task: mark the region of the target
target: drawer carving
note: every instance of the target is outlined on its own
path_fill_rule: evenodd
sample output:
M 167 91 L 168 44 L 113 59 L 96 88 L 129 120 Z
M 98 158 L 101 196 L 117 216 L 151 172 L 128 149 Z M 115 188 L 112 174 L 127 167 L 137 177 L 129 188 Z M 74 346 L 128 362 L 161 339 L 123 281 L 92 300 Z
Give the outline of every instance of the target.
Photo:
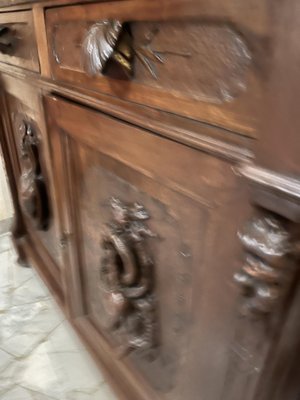
M 154 280 L 153 270 L 154 266 L 152 258 L 148 253 L 145 240 L 156 236 L 146 225 L 146 220 L 150 218 L 143 206 L 138 204 L 126 205 L 118 199 L 113 198 L 110 203 L 114 219 L 108 224 L 102 235 L 102 257 L 100 271 L 100 276 L 103 301 L 108 316 L 107 327 L 112 332 L 116 331 L 124 338 L 123 351 L 127 352 L 133 349 L 147 350 L 155 347 L 155 298 L 153 294 Z
M 21 135 L 21 168 L 22 172 L 20 177 L 19 190 L 20 202 L 24 212 L 33 220 L 37 228 L 41 230 L 47 230 L 50 216 L 48 192 L 47 191 L 45 180 L 41 170 L 38 139 L 35 131 L 33 127 L 29 122 L 23 120 L 19 125 L 19 131 Z
M 124 100 L 179 114 L 253 136 L 256 132 L 260 105 L 263 95 L 263 78 L 268 72 L 271 48 L 267 7 L 260 2 L 255 1 L 255 6 L 241 7 L 234 22 L 225 11 L 229 6 L 231 15 L 232 9 L 229 3 L 221 7 L 217 6 L 209 13 L 205 4 L 198 1 L 192 1 L 195 5 L 188 14 L 182 13 L 183 3 L 176 0 L 157 2 L 141 2 L 135 0 L 131 2 L 105 2 L 80 6 L 46 9 L 46 22 L 51 73 L 56 79 L 82 85 L 89 89 L 115 96 Z M 264 17 L 258 25 L 255 16 L 261 6 Z M 248 18 L 252 12 L 253 18 Z
M 233 100 L 242 91 L 246 89 L 246 73 L 252 58 L 249 48 L 245 41 L 237 32 L 225 25 L 217 23 L 208 24 L 201 22 L 142 22 L 123 23 L 118 20 L 104 20 L 92 25 L 88 30 L 82 45 L 84 53 L 84 69 L 91 75 L 103 74 L 112 78 L 123 79 L 130 79 L 147 85 L 188 94 L 192 98 L 211 103 L 220 103 Z

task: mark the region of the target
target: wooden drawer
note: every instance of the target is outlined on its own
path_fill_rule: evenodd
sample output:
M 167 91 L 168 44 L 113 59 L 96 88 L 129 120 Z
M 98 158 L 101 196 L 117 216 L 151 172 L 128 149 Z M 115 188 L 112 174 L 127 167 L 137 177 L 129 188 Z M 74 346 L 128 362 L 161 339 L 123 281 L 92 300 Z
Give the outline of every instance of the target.
M 40 70 L 37 47 L 34 30 L 32 11 L 21 11 L 23 12 L 5 13 L 0 13 L 0 62 L 11 64 L 37 72 L 41 71 Z
M 61 270 L 63 265 L 62 254 L 62 249 L 60 244 L 61 232 L 59 221 L 49 156 L 48 139 L 46 134 L 42 106 L 40 102 L 40 93 L 25 82 L 2 74 L 2 84 L 5 91 L 6 105 L 12 133 L 11 146 L 16 154 L 16 162 L 15 177 L 17 185 L 19 202 L 22 210 L 27 230 L 35 247 L 35 251 L 43 260 L 59 287 L 62 287 L 61 276 Z
M 53 77 L 97 90 L 124 99 L 181 114 L 240 132 L 252 136 L 256 134 L 264 87 L 265 76 L 268 71 L 267 62 L 269 58 L 269 16 L 268 1 L 252 0 L 245 5 L 233 0 L 223 1 L 221 8 L 218 1 L 201 2 L 196 0 L 183 1 L 179 0 L 148 1 L 128 1 L 82 5 L 50 9 L 46 11 L 46 19 L 50 62 Z M 106 38 L 115 30 L 120 35 L 110 59 L 104 61 Z M 120 34 L 121 27 L 106 25 L 100 22 L 107 19 L 129 22 L 124 24 Z M 103 76 L 100 71 L 99 53 L 104 65 Z M 122 68 L 116 59 L 121 59 L 128 68 Z M 122 52 L 127 54 L 127 58 L 122 56 Z
M 230 163 L 147 132 L 98 112 L 54 97 L 45 100 L 56 180 L 64 199 L 65 213 L 68 217 L 70 264 L 68 277 L 70 305 L 75 324 L 128 399 L 135 400 L 166 399 L 171 400 L 219 399 L 223 392 L 227 369 L 233 355 L 230 342 L 239 320 L 234 318 L 234 302 L 237 293 L 232 280 L 240 252 L 236 232 L 247 211 L 246 193 L 232 170 Z M 222 239 L 226 226 L 226 242 Z

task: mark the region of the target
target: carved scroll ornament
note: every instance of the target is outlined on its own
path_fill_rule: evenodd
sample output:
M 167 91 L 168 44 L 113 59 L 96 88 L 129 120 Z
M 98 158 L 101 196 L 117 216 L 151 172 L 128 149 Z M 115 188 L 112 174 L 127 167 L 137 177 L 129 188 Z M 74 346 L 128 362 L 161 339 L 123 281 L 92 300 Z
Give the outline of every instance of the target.
M 37 228 L 41 230 L 47 230 L 49 222 L 50 211 L 49 210 L 49 199 L 45 181 L 41 168 L 38 141 L 36 133 L 32 126 L 29 122 L 23 120 L 19 126 L 19 131 L 21 135 L 21 167 L 22 171 L 20 179 L 20 185 L 19 190 L 20 202 L 23 210 L 34 222 Z
M 247 223 L 245 227 L 239 234 L 240 240 L 245 250 L 245 258 L 243 266 L 239 272 L 235 274 L 234 279 L 242 289 L 244 297 L 244 301 L 242 309 L 244 313 L 264 314 L 269 313 L 274 310 L 284 296 L 292 275 L 295 259 L 293 241 L 285 220 L 279 217 L 267 214 L 254 218 Z
M 102 290 L 102 298 L 108 318 L 107 329 L 111 332 L 116 332 L 122 336 L 124 351 L 137 349 L 146 350 L 154 348 L 156 344 L 156 328 L 154 286 L 153 261 L 148 252 L 146 239 L 155 237 L 151 230 L 147 227 L 145 221 L 149 219 L 149 215 L 142 205 L 136 204 L 126 205 L 117 199 L 113 198 L 111 204 L 113 219 L 104 230 L 101 244 L 103 256 L 101 260 L 100 275 L 100 283 Z
M 130 30 L 130 25 L 127 23 L 123 23 L 117 20 L 104 20 L 96 23 L 89 29 L 83 43 L 85 62 L 85 68 L 92 76 L 98 73 L 118 78 L 131 78 L 133 75 L 133 67 L 134 55 L 138 59 L 151 76 L 157 80 L 157 75 L 155 67 L 156 62 L 164 64 L 165 60 L 165 55 L 169 53 L 184 57 L 190 57 L 189 53 L 161 51 L 152 50 L 151 43 L 159 31 L 159 27 L 153 27 L 145 36 L 141 43 L 135 43 Z

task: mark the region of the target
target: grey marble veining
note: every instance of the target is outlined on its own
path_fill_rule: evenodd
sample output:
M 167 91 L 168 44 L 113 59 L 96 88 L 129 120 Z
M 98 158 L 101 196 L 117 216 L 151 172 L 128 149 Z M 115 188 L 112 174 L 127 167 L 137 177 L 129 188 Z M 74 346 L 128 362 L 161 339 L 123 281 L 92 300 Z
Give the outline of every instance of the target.
M 50 295 L 47 289 L 34 270 L 21 267 L 16 263 L 16 256 L 11 244 L 9 235 L 1 235 L 0 240 L 0 400 L 117 400 L 88 353 Z

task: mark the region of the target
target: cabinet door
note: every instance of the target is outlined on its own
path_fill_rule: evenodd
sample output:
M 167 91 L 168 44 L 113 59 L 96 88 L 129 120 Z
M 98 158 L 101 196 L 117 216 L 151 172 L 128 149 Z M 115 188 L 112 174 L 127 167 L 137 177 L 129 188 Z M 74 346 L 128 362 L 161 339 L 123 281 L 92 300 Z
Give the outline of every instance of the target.
M 247 194 L 233 171 L 230 163 L 148 132 L 95 111 L 55 97 L 49 97 L 45 99 L 55 171 L 69 228 L 70 275 L 66 278 L 70 291 L 68 296 L 74 323 L 104 364 L 128 399 L 180 399 L 193 400 L 200 399 L 219 400 L 224 388 L 227 368 L 231 358 L 231 347 L 236 325 L 234 304 L 238 293 L 231 278 L 239 266 L 240 246 L 235 235 L 247 213 Z
M 53 178 L 49 154 L 48 142 L 39 91 L 23 81 L 3 75 L 3 84 L 5 91 L 5 100 L 10 128 L 11 150 L 15 152 L 16 159 L 15 178 L 18 190 L 18 198 L 28 233 L 34 245 L 34 250 L 42 259 L 57 284 L 61 287 L 60 272 L 63 265 L 60 241 L 61 236 L 56 199 L 53 182 Z

